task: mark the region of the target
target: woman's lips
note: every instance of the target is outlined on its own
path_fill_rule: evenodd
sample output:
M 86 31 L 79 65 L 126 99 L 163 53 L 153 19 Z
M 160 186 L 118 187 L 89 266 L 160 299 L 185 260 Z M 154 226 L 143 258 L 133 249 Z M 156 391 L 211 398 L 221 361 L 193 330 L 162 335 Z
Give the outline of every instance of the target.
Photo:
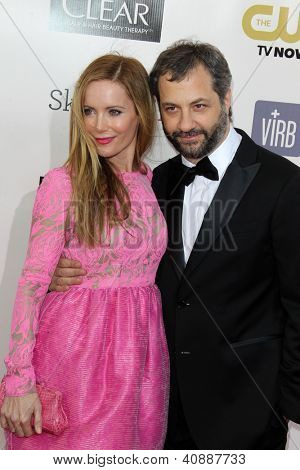
M 111 143 L 114 138 L 115 137 L 107 137 L 103 138 L 97 138 L 95 139 L 98 144 L 102 145 L 106 145 L 110 143 Z

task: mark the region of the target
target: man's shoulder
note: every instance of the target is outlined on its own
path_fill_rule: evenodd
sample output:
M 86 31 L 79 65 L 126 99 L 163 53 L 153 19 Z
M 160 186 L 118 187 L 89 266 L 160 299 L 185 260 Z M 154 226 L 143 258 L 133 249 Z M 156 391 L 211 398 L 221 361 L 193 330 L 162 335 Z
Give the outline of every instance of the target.
M 170 169 L 176 161 L 177 162 L 179 158 L 180 160 L 180 155 L 175 156 L 163 162 L 154 168 L 153 173 L 153 177 L 157 177 L 162 176 L 168 173 Z
M 281 177 L 289 176 L 293 176 L 297 173 L 300 173 L 300 168 L 285 157 L 282 156 L 265 148 L 258 144 L 243 131 L 239 129 L 236 129 L 238 133 L 242 136 L 242 143 L 247 145 L 247 146 L 251 145 L 256 151 L 256 161 L 270 171 L 270 174 L 276 174 L 281 175 Z
M 154 168 L 153 172 L 157 173 L 155 174 L 160 174 L 162 172 L 166 171 L 169 167 L 172 162 L 173 158 L 171 158 L 161 163 Z
M 180 155 L 167 160 L 154 168 L 153 172 L 152 187 L 158 199 L 162 199 L 166 197 L 166 193 L 168 185 L 169 178 L 172 173 L 172 169 L 180 159 Z
M 297 175 L 300 176 L 300 168 L 295 164 L 283 156 L 273 152 L 269 150 L 258 145 L 257 159 L 266 169 L 271 176 L 280 180 L 290 179 Z

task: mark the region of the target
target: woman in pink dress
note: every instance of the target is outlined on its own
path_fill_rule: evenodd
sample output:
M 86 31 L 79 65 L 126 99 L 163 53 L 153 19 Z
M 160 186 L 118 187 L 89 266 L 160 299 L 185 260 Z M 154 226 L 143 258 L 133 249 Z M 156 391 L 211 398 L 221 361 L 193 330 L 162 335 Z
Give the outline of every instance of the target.
M 6 431 L 7 449 L 162 449 L 166 430 L 169 377 L 168 354 L 163 325 L 160 294 L 154 282 L 157 268 L 167 244 L 166 224 L 151 187 L 151 170 L 140 160 L 152 140 L 155 118 L 153 101 L 149 91 L 146 70 L 134 59 L 111 54 L 97 59 L 86 68 L 76 84 L 71 111 L 69 158 L 64 166 L 48 172 L 37 192 L 34 208 L 27 256 L 19 282 L 13 314 L 9 353 L 6 358 L 6 395 L 1 411 L 1 425 Z M 58 436 L 42 431 L 40 399 L 35 389 L 38 383 L 62 392 L 64 406 L 69 422 L 68 428 Z M 82 283 L 64 292 L 47 292 L 56 265 L 61 256 L 79 260 L 87 272 Z

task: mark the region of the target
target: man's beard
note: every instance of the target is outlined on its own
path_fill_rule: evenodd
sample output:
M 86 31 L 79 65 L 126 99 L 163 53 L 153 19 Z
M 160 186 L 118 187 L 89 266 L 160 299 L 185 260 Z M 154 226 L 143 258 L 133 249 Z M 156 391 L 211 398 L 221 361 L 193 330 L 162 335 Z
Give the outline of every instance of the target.
M 178 131 L 173 132 L 171 135 L 166 133 L 168 139 L 179 153 L 188 159 L 200 159 L 212 153 L 222 141 L 226 132 L 228 124 L 228 115 L 225 106 L 223 105 L 220 112 L 219 118 L 217 122 L 210 132 L 200 128 L 194 128 L 186 132 Z M 178 139 L 182 137 L 188 137 L 202 135 L 205 137 L 201 143 L 188 143 L 182 144 Z

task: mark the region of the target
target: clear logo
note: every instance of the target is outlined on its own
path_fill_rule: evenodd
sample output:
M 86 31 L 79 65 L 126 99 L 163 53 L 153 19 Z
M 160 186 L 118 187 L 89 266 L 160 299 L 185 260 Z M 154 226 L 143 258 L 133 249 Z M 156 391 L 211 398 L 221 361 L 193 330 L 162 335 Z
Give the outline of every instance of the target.
M 156 42 L 160 42 L 164 8 L 164 0 L 96 0 L 51 0 L 50 15 L 50 30 L 55 31 L 94 35 L 136 40 Z

